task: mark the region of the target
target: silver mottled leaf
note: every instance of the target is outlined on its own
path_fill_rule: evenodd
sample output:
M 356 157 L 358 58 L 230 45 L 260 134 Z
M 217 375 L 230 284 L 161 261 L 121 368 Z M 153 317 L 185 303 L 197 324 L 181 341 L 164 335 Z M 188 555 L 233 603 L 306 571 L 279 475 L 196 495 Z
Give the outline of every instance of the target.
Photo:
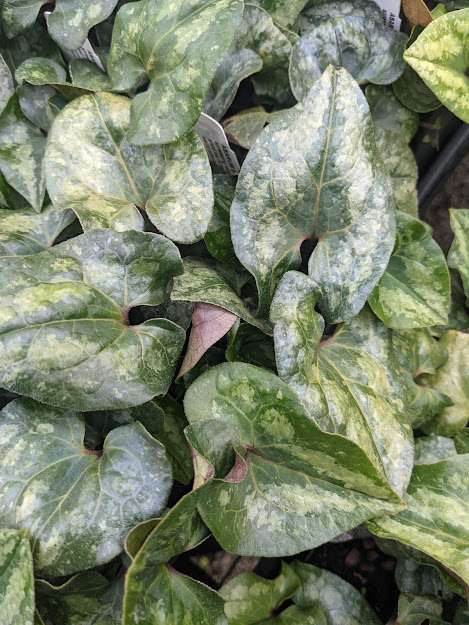
M 4 59 L 0 53 L 0 115 L 3 110 L 7 104 L 10 98 L 14 91 L 13 79 L 9 68 Z
M 389 181 L 380 169 L 376 153 L 372 121 L 366 101 L 359 87 L 346 71 L 329 68 L 317 83 L 303 103 L 286 112 L 264 130 L 249 153 L 242 167 L 231 212 L 231 228 L 234 247 L 239 260 L 255 277 L 259 293 L 259 310 L 266 315 L 277 283 L 285 271 L 299 264 L 301 243 L 308 237 L 319 238 L 309 262 L 309 274 L 322 291 L 320 307 L 328 322 L 336 322 L 353 317 L 363 306 L 366 299 L 386 268 L 394 243 L 394 209 Z
M 72 239 L 43 252 L 27 256 L 7 257 L 0 259 L 1 284 L 0 323 L 0 386 L 10 390 L 59 407 L 71 404 L 77 409 L 86 411 L 110 408 L 124 408 L 143 403 L 168 390 L 185 337 L 183 329 L 166 319 L 151 319 L 139 325 L 128 326 L 128 311 L 134 306 L 157 305 L 166 299 L 170 290 L 173 276 L 181 272 L 182 266 L 177 248 L 167 239 L 161 236 L 133 231 L 118 233 L 108 230 L 98 230 Z
M 390 87 L 371 85 L 367 85 L 365 92 L 373 120 L 377 126 L 398 135 L 403 141 L 410 142 L 417 130 L 419 125 L 419 116 L 414 112 L 403 106 L 394 95 Z
M 300 101 L 306 97 L 310 89 L 328 65 L 342 66 L 350 72 L 359 83 L 389 84 L 395 81 L 404 71 L 404 62 L 402 56 L 405 48 L 406 36 L 384 25 L 380 8 L 371 0 L 336 1 L 318 0 L 310 5 L 304 13 L 300 22 L 302 36 L 293 48 L 290 67 L 290 79 L 294 96 Z
M 34 608 L 34 588 L 33 565 L 29 539 L 26 532 L 1 529 L 0 534 L 0 622 L 4 625 L 33 625 Z
M 145 210 L 149 218 L 162 233 L 178 242 L 189 243 L 201 239 L 205 233 L 212 214 L 213 200 L 211 173 L 209 162 L 201 141 L 194 133 L 190 132 L 178 142 L 170 145 L 141 147 L 128 143 L 131 102 L 126 97 L 101 93 L 80 97 L 70 103 L 56 119 L 51 129 L 46 152 L 45 165 L 48 192 L 54 205 L 63 209 L 74 208 L 85 230 L 104 227 L 112 227 L 118 230 L 141 229 L 144 223 L 138 209 Z
M 461 277 L 467 301 L 469 301 L 469 209 L 450 209 L 450 213 L 451 227 L 454 234 L 454 240 L 448 255 L 448 265 L 453 269 L 457 270 Z
M 149 88 L 133 98 L 129 138 L 131 142 L 143 145 L 154 143 L 168 143 L 177 140 L 194 127 L 198 119 L 211 82 L 224 53 L 229 50 L 243 11 L 243 0 L 163 0 L 157 3 L 152 0 L 142 0 L 121 7 L 116 17 L 108 63 L 108 67 L 114 89 L 125 91 L 133 89 L 150 79 Z

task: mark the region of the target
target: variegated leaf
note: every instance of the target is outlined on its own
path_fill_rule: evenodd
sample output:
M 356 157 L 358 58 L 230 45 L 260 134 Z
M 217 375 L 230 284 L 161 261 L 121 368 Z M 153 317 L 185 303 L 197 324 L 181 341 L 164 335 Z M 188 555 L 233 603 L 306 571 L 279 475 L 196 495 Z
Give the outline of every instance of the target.
M 43 204 L 45 189 L 43 170 L 43 158 L 46 141 L 44 136 L 39 129 L 34 126 L 24 116 L 20 108 L 17 97 L 11 97 L 0 118 L 0 171 L 8 183 L 12 187 L 23 196 L 36 212 L 40 212 Z
M 359 87 L 346 71 L 329 68 L 316 84 L 305 101 L 284 114 L 264 130 L 249 153 L 242 167 L 231 212 L 231 230 L 234 247 L 239 260 L 255 277 L 259 293 L 259 311 L 266 315 L 276 286 L 285 271 L 299 264 L 301 243 L 307 238 L 319 238 L 309 261 L 309 274 L 321 289 L 320 307 L 328 322 L 333 323 L 353 317 L 363 306 L 367 297 L 385 270 L 394 244 L 394 208 L 389 180 L 381 170 L 376 154 L 372 122 L 366 101 Z
M 51 58 L 39 57 L 26 59 L 15 71 L 15 78 L 20 85 L 25 82 L 37 86 L 51 86 L 67 100 L 96 91 L 105 91 L 110 89 L 109 79 L 97 66 L 90 62 L 83 60 L 72 61 L 70 65 L 70 80 L 67 79 L 67 73 L 63 66 Z
M 394 82 L 392 86 L 393 92 L 402 105 L 417 113 L 426 113 L 434 111 L 440 108 L 441 104 L 439 100 L 410 66 L 406 66 L 403 73 L 399 79 Z
M 440 343 L 448 352 L 448 361 L 432 375 L 424 378 L 425 383 L 437 391 L 448 396 L 453 405 L 445 408 L 437 417 L 425 424 L 425 430 L 431 432 L 445 436 L 453 436 L 466 426 L 469 419 L 469 334 L 450 330 L 441 337 Z
M 327 616 L 327 625 L 380 625 L 380 620 L 360 592 L 351 585 L 336 575 L 326 570 L 301 562 L 296 562 L 291 566 L 300 579 L 300 587 L 294 596 L 294 603 L 304 609 L 319 605 Z
M 303 609 L 293 604 L 277 616 L 262 621 L 259 625 L 329 625 L 325 615 L 319 606 L 315 606 L 311 608 Z
M 127 572 L 124 602 L 124 613 L 127 624 L 136 625 L 141 622 L 142 617 L 150 623 L 172 624 L 180 622 L 177 618 L 179 609 L 185 620 L 189 613 L 182 611 L 185 601 L 172 615 L 175 620 L 171 620 L 171 612 L 169 598 L 165 598 L 163 591 L 165 575 L 178 575 L 175 571 L 161 565 L 185 551 L 190 550 L 206 538 L 208 531 L 196 509 L 198 493 L 195 489 L 183 497 L 166 514 L 147 535 L 141 547 L 136 554 Z M 201 621 L 188 621 L 197 625 L 202 624 L 218 625 L 218 621 L 209 620 L 208 614 L 204 617 L 204 606 L 200 606 L 200 613 L 195 612 Z M 187 579 L 188 591 L 192 587 L 203 596 L 205 587 L 192 580 Z M 213 599 L 214 607 L 223 604 L 216 595 L 211 595 L 208 588 L 206 602 Z M 167 602 L 167 614 L 163 613 L 167 620 L 164 620 L 161 609 Z
M 310 416 L 324 430 L 341 435 L 353 441 L 361 448 L 382 478 L 388 482 L 398 495 L 403 496 L 412 472 L 413 460 L 413 439 L 411 427 L 396 407 L 386 368 L 366 350 L 360 348 L 347 335 L 346 325 L 339 328 L 333 336 L 321 340 L 325 324 L 322 318 L 314 309 L 318 294 L 308 277 L 298 272 L 287 272 L 281 281 L 271 306 L 271 319 L 274 323 L 274 337 L 277 366 L 280 376 L 297 394 Z
M 117 4 L 118 0 L 95 0 L 91 3 L 87 0 L 56 0 L 54 9 L 48 17 L 47 24 L 50 35 L 61 47 L 68 50 L 78 48 L 83 45 L 88 35 L 88 31 L 97 24 L 103 21 L 110 15 Z
M 214 205 L 213 214 L 204 237 L 204 241 L 207 248 L 212 257 L 220 262 L 229 264 L 235 262 L 236 258 L 231 240 L 230 223 L 230 208 L 233 200 L 236 180 L 233 176 L 224 174 L 218 174 L 213 176 L 214 200 Z
M 1 283 L 0 326 L 0 386 L 10 390 L 59 407 L 71 404 L 77 409 L 86 411 L 137 405 L 167 391 L 186 336 L 182 328 L 166 319 L 151 319 L 140 325 L 129 326 L 128 313 L 133 306 L 156 305 L 165 300 L 171 287 L 173 276 L 181 272 L 182 266 L 177 248 L 167 239 L 161 236 L 133 231 L 118 233 L 108 230 L 99 230 L 77 237 L 38 254 L 0 258 Z
M 55 89 L 49 86 L 36 86 L 25 83 L 17 88 L 18 99 L 22 111 L 26 118 L 39 128 L 48 132 L 55 118 L 67 102 L 57 93 Z
M 415 446 L 415 464 L 432 464 L 453 456 L 458 454 L 454 441 L 450 438 L 433 434 L 428 436 L 424 436 L 417 438 Z
M 112 430 L 105 440 L 102 452 L 91 452 L 84 447 L 85 426 L 83 420 L 70 410 L 66 413 L 22 397 L 8 404 L 0 414 L 1 454 L 3 459 L 0 471 L 1 497 L 1 524 L 6 527 L 27 529 L 33 540 L 32 547 L 36 568 L 49 577 L 66 575 L 108 562 L 121 552 L 124 536 L 132 526 L 145 519 L 156 516 L 164 510 L 171 486 L 171 467 L 166 457 L 164 447 L 146 431 L 142 424 L 130 424 Z
M 56 210 L 50 205 L 39 214 L 31 210 L 10 210 L 6 209 L 0 210 L 0 256 L 8 256 L 27 255 L 42 251 L 52 246 L 62 231 L 74 221 L 75 217 L 72 211 Z
M 469 123 L 469 79 L 467 75 L 467 70 L 469 63 L 469 8 L 444 14 L 429 24 L 412 45 L 405 51 L 404 58 L 445 106 L 464 121 Z
M 444 255 L 438 244 L 432 239 L 430 228 L 425 224 L 404 213 L 399 213 L 397 218 L 398 228 L 396 246 L 386 270 L 369 299 L 370 306 L 378 317 L 389 327 L 402 330 L 421 327 L 426 327 L 447 323 L 450 304 L 450 278 Z
M 449 623 L 440 618 L 442 616 L 443 608 L 441 601 L 434 597 L 407 595 L 401 594 L 399 598 L 398 607 L 398 621 L 399 625 L 421 625 L 424 623 L 428 625 L 449 625 Z
M 252 4 L 258 4 L 267 11 L 272 17 L 275 23 L 286 29 L 291 28 L 296 22 L 303 8 L 308 4 L 308 0 L 253 0 Z
M 0 13 L 2 25 L 6 35 L 11 39 L 33 25 L 45 0 L 3 0 L 0 6 Z
M 407 509 L 395 516 L 385 516 L 368 523 L 370 530 L 381 537 L 395 540 L 423 552 L 451 571 L 467 584 L 469 580 L 469 533 L 467 521 L 469 514 L 469 481 L 467 477 L 469 469 L 469 454 L 452 457 L 433 464 L 415 466 L 409 488 L 408 505 Z
M 225 602 L 225 611 L 230 625 L 254 625 L 269 617 L 281 604 L 292 596 L 299 587 L 300 581 L 298 577 L 289 565 L 282 561 L 280 573 L 273 579 L 266 579 L 252 572 L 243 572 L 232 579 L 222 586 L 220 593 Z
M 204 100 L 221 59 L 229 50 L 242 15 L 243 0 L 166 0 L 156 3 L 152 0 L 141 0 L 121 7 L 116 17 L 108 63 L 108 67 L 114 89 L 125 91 L 138 87 L 147 80 L 151 81 L 149 88 L 135 97 L 132 102 L 132 112 L 128 135 L 131 142 L 142 145 L 174 142 L 194 127 L 202 109 Z
M 293 92 L 298 101 L 304 100 L 310 89 L 329 65 L 341 66 L 348 70 L 359 83 L 389 84 L 395 81 L 404 71 L 403 53 L 405 48 L 406 36 L 384 25 L 380 8 L 371 0 L 338 1 L 324 0 L 317 0 L 306 9 L 300 21 L 301 37 L 292 50 L 290 69 L 290 79 Z
M 201 302 L 222 308 L 230 312 L 260 329 L 264 332 L 270 334 L 271 330 L 270 324 L 265 320 L 257 318 L 236 293 L 221 274 L 214 268 L 208 264 L 196 259 L 185 258 L 184 263 L 184 273 L 175 279 L 171 297 L 173 301 Z
M 7 104 L 14 91 L 13 79 L 9 68 L 4 59 L 0 53 L 0 115 L 3 110 Z
M 200 139 L 192 131 L 176 143 L 165 146 L 138 147 L 129 143 L 128 137 L 131 103 L 126 97 L 102 93 L 80 97 L 69 104 L 56 119 L 50 132 L 46 153 L 45 164 L 48 192 L 54 205 L 61 208 L 74 208 L 84 229 L 112 227 L 118 230 L 142 229 L 143 223 L 139 210 L 145 211 L 152 222 L 165 235 L 179 242 L 188 243 L 201 239 L 205 233 L 212 214 L 213 202 L 211 171 L 207 156 Z
M 55 586 L 44 580 L 38 580 L 36 584 L 36 595 L 39 614 L 44 621 L 44 625 L 115 625 L 121 621 L 122 610 L 123 578 L 119 578 L 111 583 L 102 575 L 93 571 L 78 574 L 60 586 Z
M 396 510 L 397 498 L 359 447 L 342 436 L 321 431 L 308 416 L 294 392 L 276 376 L 262 369 L 243 363 L 230 363 L 213 367 L 196 379 L 187 391 L 184 402 L 186 414 L 190 425 L 186 430 L 188 440 L 201 456 L 212 464 L 215 477 L 199 490 L 198 509 L 204 521 L 225 550 L 242 555 L 252 555 L 272 557 L 289 555 L 313 548 L 354 527 L 365 519 L 381 514 L 382 509 Z
M 377 148 L 381 156 L 384 170 L 389 174 L 392 186 L 394 203 L 396 209 L 417 218 L 418 214 L 417 182 L 418 174 L 417 163 L 412 151 L 406 141 L 392 131 L 377 127 L 375 134 Z
M 450 215 L 451 225 L 454 235 L 454 240 L 448 255 L 448 265 L 453 269 L 457 270 L 461 277 L 467 301 L 469 302 L 469 209 L 450 209 Z
M 402 105 L 394 95 L 390 87 L 371 85 L 367 85 L 365 92 L 371 114 L 375 125 L 384 130 L 389 131 L 397 135 L 404 141 L 409 143 L 417 131 L 419 124 L 419 116 L 414 112 Z
M 27 533 L 23 531 L 5 530 L 1 529 L 0 534 L 0 620 L 3 625 L 33 625 L 34 611 L 34 588 L 33 565 L 30 544 Z

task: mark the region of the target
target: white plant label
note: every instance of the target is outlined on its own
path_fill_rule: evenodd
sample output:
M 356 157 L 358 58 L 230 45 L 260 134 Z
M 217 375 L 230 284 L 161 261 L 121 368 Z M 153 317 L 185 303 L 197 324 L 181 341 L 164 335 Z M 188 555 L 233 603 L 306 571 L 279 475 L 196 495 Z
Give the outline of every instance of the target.
M 401 20 L 399 16 L 400 12 L 401 0 L 374 0 L 377 5 L 382 9 L 384 22 L 387 26 L 394 29 L 399 31 L 401 26 Z
M 202 113 L 197 124 L 196 129 L 205 146 L 210 161 L 220 167 L 226 173 L 233 175 L 238 175 L 240 170 L 240 165 L 236 155 L 230 146 L 224 130 L 220 123 L 206 114 Z

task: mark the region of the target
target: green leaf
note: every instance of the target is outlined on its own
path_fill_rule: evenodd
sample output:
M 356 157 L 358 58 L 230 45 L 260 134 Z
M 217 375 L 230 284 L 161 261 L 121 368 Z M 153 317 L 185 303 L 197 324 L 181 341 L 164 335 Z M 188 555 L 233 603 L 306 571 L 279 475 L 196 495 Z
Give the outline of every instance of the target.
M 308 2 L 308 0 L 256 0 L 252 3 L 260 4 L 260 6 L 270 13 L 275 23 L 284 28 L 290 28 L 294 25 L 303 9 Z
M 300 23 L 301 37 L 292 50 L 290 69 L 290 79 L 293 92 L 298 101 L 303 100 L 324 71 L 329 65 L 342 66 L 360 83 L 391 84 L 404 72 L 403 54 L 406 41 L 406 35 L 384 26 L 381 9 L 371 0 L 338 1 L 318 0 L 309 6 L 302 16 Z
M 49 32 L 52 38 L 58 43 L 61 48 L 69 49 L 76 49 L 83 45 L 88 35 L 88 31 L 94 26 L 103 21 L 110 15 L 117 4 L 118 0 L 95 0 L 91 3 L 87 0 L 56 0 L 54 10 L 49 16 L 47 22 Z
M 418 214 L 417 182 L 418 174 L 417 163 L 412 151 L 406 142 L 394 132 L 377 127 L 375 135 L 377 148 L 380 154 L 382 161 L 384 170 L 389 174 L 392 185 L 394 202 L 396 209 L 417 218 Z
M 191 549 L 204 540 L 208 532 L 196 508 L 198 490 L 185 494 L 178 502 L 157 524 L 147 536 L 143 544 L 135 556 L 126 576 L 126 590 L 124 600 L 124 611 L 126 622 L 131 624 L 140 623 L 142 618 L 149 623 L 166 623 L 160 610 L 166 601 L 161 589 L 169 582 L 165 581 L 165 572 L 173 581 L 168 583 L 177 587 L 176 578 L 178 574 L 173 570 L 161 566 L 175 556 Z M 187 582 L 188 590 L 193 584 L 196 591 L 203 592 L 204 586 L 199 587 L 193 579 Z M 207 600 L 213 602 L 213 607 L 216 611 L 220 602 L 207 592 Z M 179 621 L 168 621 L 168 623 L 178 623 Z M 164 617 L 169 620 L 169 613 Z M 199 622 L 194 620 L 194 625 Z M 169 606 L 164 609 L 169 610 Z
M 199 240 L 204 236 L 212 213 L 213 201 L 210 165 L 201 140 L 192 132 L 175 144 L 164 146 L 137 147 L 129 143 L 128 136 L 131 102 L 125 97 L 101 93 L 81 97 L 70 103 L 55 120 L 49 136 L 45 164 L 48 192 L 54 205 L 63 208 L 74 208 L 85 230 L 103 227 L 112 227 L 118 230 L 142 229 L 143 221 L 138 209 L 145 210 L 149 218 L 159 231 L 178 242 L 189 243 Z
M 441 601 L 433 597 L 421 596 L 417 596 L 401 594 L 399 598 L 398 609 L 398 621 L 399 625 L 420 625 L 423 623 L 430 625 L 448 624 L 440 618 L 442 615 L 443 609 Z
M 37 86 L 51 86 L 67 100 L 96 91 L 105 91 L 110 89 L 109 79 L 93 63 L 82 60 L 71 61 L 70 70 L 71 80 L 67 80 L 67 73 L 63 66 L 51 58 L 39 57 L 26 59 L 15 71 L 15 78 L 20 85 L 25 82 Z
M 440 344 L 448 351 L 448 361 L 433 375 L 424 377 L 424 381 L 435 390 L 448 396 L 453 404 L 445 409 L 434 419 L 427 424 L 424 430 L 444 436 L 453 436 L 463 429 L 469 420 L 469 371 L 467 357 L 469 346 L 469 334 L 450 330 L 441 337 Z
M 30 543 L 25 531 L 0 530 L 0 618 L 2 625 L 32 625 L 34 613 L 34 588 L 33 567 Z
M 222 263 L 232 263 L 236 258 L 231 240 L 230 223 L 230 208 L 233 200 L 235 187 L 235 177 L 224 174 L 218 174 L 213 177 L 214 195 L 214 208 L 212 217 L 207 229 L 204 239 L 207 248 L 212 257 Z
M 244 572 L 238 575 L 222 586 L 219 593 L 225 601 L 225 613 L 231 625 L 253 625 L 264 619 L 268 618 L 281 604 L 292 596 L 298 588 L 300 581 L 289 565 L 282 561 L 280 574 L 275 579 L 265 579 L 252 572 Z
M 24 197 L 36 212 L 40 212 L 44 198 L 45 189 L 42 163 L 46 141 L 41 131 L 30 123 L 23 115 L 16 97 L 12 97 L 0 117 L 0 171 L 11 186 Z
M 419 124 L 419 116 L 414 112 L 403 106 L 395 96 L 389 87 L 372 85 L 368 85 L 365 90 L 366 97 L 368 102 L 373 120 L 378 127 L 384 130 L 392 132 L 400 137 L 403 141 L 410 142 L 417 131 Z
M 371 118 L 366 101 L 359 87 L 346 71 L 329 68 L 311 91 L 307 99 L 271 124 L 264 130 L 249 153 L 242 167 L 231 212 L 231 229 L 234 247 L 239 260 L 255 277 L 259 293 L 259 308 L 262 314 L 267 313 L 275 288 L 283 273 L 300 263 L 300 247 L 305 238 L 318 237 L 318 243 L 309 261 L 310 276 L 322 290 L 320 307 L 328 322 L 333 323 L 353 317 L 363 306 L 366 299 L 385 269 L 394 244 L 394 210 L 389 182 L 379 168 L 373 136 Z
M 287 272 L 281 281 L 271 306 L 271 319 L 274 323 L 274 337 L 277 366 L 280 376 L 297 394 L 310 416 L 324 430 L 344 436 L 359 445 L 383 480 L 387 480 L 398 496 L 404 494 L 412 471 L 413 461 L 413 441 L 412 430 L 404 417 L 395 406 L 386 370 L 379 361 L 365 350 L 358 348 L 354 340 L 347 336 L 347 329 L 345 325 L 338 329 L 334 335 L 321 341 L 325 323 L 322 318 L 314 309 L 317 297 L 317 293 L 308 277 L 298 272 Z
M 410 66 L 406 66 L 402 75 L 399 79 L 392 84 L 393 93 L 402 105 L 417 113 L 426 113 L 434 111 L 441 107 L 441 103 L 421 79 L 418 75 Z
M 450 217 L 451 225 L 454 235 L 454 239 L 448 255 L 448 266 L 458 271 L 461 277 L 467 301 L 469 302 L 469 209 L 450 209 Z
M 139 625 L 142 621 L 157 625 L 170 625 L 182 623 L 186 625 L 228 625 L 223 609 L 223 601 L 219 594 L 207 586 L 180 573 L 171 567 L 160 563 L 152 570 L 151 583 L 145 586 L 145 594 L 138 593 L 136 604 L 129 603 L 128 594 L 125 601 L 124 614 L 126 625 Z M 130 582 L 127 589 L 129 593 Z
M 111 430 L 119 426 L 137 421 L 141 423 L 153 437 L 160 441 L 165 447 L 167 456 L 172 466 L 174 479 L 182 483 L 187 484 L 193 476 L 192 461 L 189 448 L 184 435 L 184 429 L 187 424 L 182 406 L 176 401 L 167 396 L 126 410 L 116 411 L 103 411 L 86 413 L 86 441 L 92 449 L 100 448 L 104 439 Z
M 31 210 L 0 210 L 0 256 L 6 256 L 27 255 L 42 251 L 54 245 L 55 241 L 62 231 L 74 221 L 75 217 L 72 211 L 57 210 L 50 206 L 38 214 Z
M 135 97 L 132 102 L 132 112 L 128 135 L 131 142 L 142 145 L 154 143 L 170 143 L 180 138 L 195 126 L 203 107 L 203 103 L 221 58 L 229 50 L 242 15 L 243 0 L 193 0 L 189 3 L 184 0 L 166 0 L 156 3 L 151 0 L 142 0 L 122 7 L 116 16 L 108 62 L 108 68 L 115 90 L 130 91 L 150 79 L 149 88 Z
M 267 334 L 271 334 L 271 326 L 267 321 L 256 318 L 243 301 L 235 292 L 221 274 L 217 270 L 201 261 L 196 259 L 184 258 L 184 273 L 175 279 L 171 297 L 172 301 L 180 301 L 201 302 L 214 305 L 225 309 L 249 323 L 257 327 Z
M 384 538 L 393 539 L 423 552 L 451 571 L 467 584 L 469 580 L 469 557 L 467 546 L 469 539 L 467 520 L 469 513 L 469 483 L 467 479 L 469 468 L 469 454 L 452 457 L 434 464 L 415 466 L 409 487 L 408 508 L 394 517 L 383 517 L 367 523 L 372 532 Z
M 392 510 L 397 507 L 384 499 L 397 499 L 359 447 L 342 436 L 321 431 L 308 416 L 293 391 L 272 373 L 243 363 L 228 363 L 212 368 L 196 379 L 187 392 L 184 401 L 186 415 L 190 424 L 185 433 L 191 445 L 214 466 L 216 478 L 210 481 L 199 493 L 198 509 L 204 521 L 225 550 L 242 555 L 254 555 L 272 557 L 289 555 L 313 548 L 354 527 L 364 520 L 382 513 L 383 507 Z
M 7 104 L 14 91 L 14 87 L 13 80 L 10 70 L 4 59 L 0 53 L 0 115 L 3 110 Z
M 469 9 L 463 9 L 458 11 L 450 12 L 432 21 L 405 52 L 404 58 L 436 96 L 446 107 L 465 122 L 469 123 L 469 79 L 467 75 L 469 64 Z
M 37 127 L 48 132 L 55 118 L 67 102 L 50 86 L 36 86 L 25 83 L 17 88 L 18 99 L 22 111 L 26 118 L 30 121 Z
M 217 120 L 221 120 L 232 104 L 241 82 L 250 76 L 262 70 L 263 66 L 262 58 L 253 50 L 246 48 L 242 48 L 224 56 L 216 71 L 205 100 L 204 108 L 204 112 Z
M 85 429 L 83 420 L 71 411 L 65 413 L 22 397 L 3 408 L 0 418 L 2 467 L 0 476 L 1 488 L 1 523 L 7 527 L 28 529 L 33 539 L 32 549 L 37 570 L 48 576 L 66 575 L 107 562 L 120 553 L 125 535 L 133 525 L 147 518 L 156 516 L 164 509 L 171 486 L 171 467 L 166 457 L 164 447 L 148 433 L 141 424 L 124 425 L 111 431 L 104 443 L 102 454 L 88 451 L 83 444 Z
M 415 451 L 415 464 L 431 464 L 458 454 L 453 439 L 433 434 L 432 435 L 420 437 L 416 440 Z
M 319 605 L 326 614 L 328 625 L 380 625 L 381 622 L 358 590 L 336 575 L 326 570 L 301 562 L 294 562 L 291 566 L 300 579 L 301 585 L 294 597 L 294 603 L 303 609 Z
M 127 407 L 140 404 L 168 391 L 185 336 L 183 329 L 166 319 L 151 319 L 140 325 L 128 326 L 128 311 L 135 306 L 158 305 L 168 296 L 173 276 L 181 272 L 182 266 L 177 247 L 162 236 L 132 231 L 119 233 L 109 230 L 98 230 L 72 239 L 49 250 L 28 256 L 0 258 L 0 271 L 2 275 L 0 314 L 0 386 L 7 389 L 59 407 L 72 403 L 76 409 L 84 411 Z
M 6 35 L 11 39 L 34 24 L 40 9 L 46 0 L 4 0 L 0 7 L 0 13 L 2 25 Z
M 36 584 L 36 591 L 38 610 L 46 625 L 115 625 L 120 622 L 122 609 L 123 579 L 121 578 L 111 583 L 102 575 L 93 571 L 88 571 L 75 576 L 60 586 L 54 586 L 44 580 L 38 580 Z
M 450 276 L 441 247 L 432 239 L 430 227 L 406 214 L 400 212 L 397 217 L 398 229 L 396 245 L 385 273 L 369 298 L 370 305 L 374 312 L 388 327 L 399 329 L 426 327 L 447 322 L 450 303 Z

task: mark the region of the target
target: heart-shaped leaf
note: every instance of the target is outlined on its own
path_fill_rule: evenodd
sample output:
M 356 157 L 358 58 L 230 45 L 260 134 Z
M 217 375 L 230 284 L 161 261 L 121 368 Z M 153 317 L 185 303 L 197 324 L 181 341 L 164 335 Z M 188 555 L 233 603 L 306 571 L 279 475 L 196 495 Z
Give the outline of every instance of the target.
M 125 91 L 138 87 L 146 80 L 150 81 L 149 88 L 133 98 L 131 120 L 128 134 L 131 142 L 142 145 L 154 143 L 170 143 L 180 138 L 195 126 L 203 107 L 203 103 L 221 58 L 229 50 L 242 15 L 243 0 L 166 0 L 156 3 L 152 0 L 141 0 L 120 8 L 116 17 L 108 63 L 108 67 L 114 89 Z
M 61 232 L 74 221 L 75 217 L 72 211 L 57 210 L 50 206 L 38 214 L 31 210 L 0 210 L 0 256 L 11 256 L 32 254 L 46 249 L 52 246 Z
M 422 623 L 429 625 L 449 625 L 447 621 L 443 621 L 441 617 L 443 610 L 442 602 L 433 597 L 407 595 L 401 594 L 399 598 L 398 609 L 398 621 L 399 625 L 422 625 Z
M 389 327 L 397 329 L 409 329 L 447 323 L 450 304 L 450 278 L 443 252 L 437 243 L 433 240 L 429 226 L 404 213 L 399 213 L 397 217 L 398 227 L 396 245 L 388 266 L 380 281 L 369 298 L 370 306 L 378 317 Z
M 79 416 L 71 412 L 65 413 L 24 398 L 12 402 L 3 409 L 0 417 L 2 465 L 1 474 L 1 521 L 4 526 L 28 529 L 33 539 L 32 548 L 37 569 L 50 576 L 66 575 L 107 562 L 120 553 L 125 535 L 132 526 L 146 518 L 157 516 L 164 509 L 171 486 L 171 467 L 166 457 L 164 447 L 139 424 L 124 425 L 111 431 L 104 443 L 102 454 L 91 452 L 83 446 L 85 427 Z
M 469 532 L 467 522 L 469 514 L 469 483 L 467 476 L 469 469 L 469 454 L 456 456 L 433 464 L 415 466 L 409 488 L 408 508 L 396 516 L 379 518 L 368 524 L 372 532 L 384 538 L 392 539 L 419 550 L 437 561 L 454 573 L 467 584 L 469 580 L 469 556 L 467 546 L 469 542 Z
M 454 239 L 448 255 L 448 265 L 459 272 L 462 280 L 466 298 L 469 302 L 469 209 L 450 209 L 450 213 L 451 227 L 454 234 Z
M 317 238 L 318 242 L 309 262 L 310 276 L 322 290 L 320 306 L 327 321 L 333 323 L 353 317 L 363 306 L 366 299 L 385 269 L 394 244 L 394 209 L 389 181 L 379 168 L 373 133 L 373 125 L 366 101 L 359 87 L 348 73 L 330 67 L 317 82 L 304 102 L 284 114 L 265 129 L 249 153 L 242 167 L 231 212 L 231 229 L 234 247 L 239 260 L 255 277 L 259 293 L 259 310 L 266 315 L 276 286 L 285 271 L 299 264 L 301 243 L 307 238 Z
M 371 0 L 338 1 L 324 0 L 317 0 L 308 7 L 300 20 L 302 36 L 292 50 L 290 69 L 290 79 L 293 92 L 299 101 L 305 98 L 313 85 L 329 65 L 341 66 L 348 70 L 359 83 L 389 84 L 395 81 L 404 71 L 403 53 L 405 48 L 406 36 L 384 25 L 380 8 Z
M 359 447 L 342 436 L 323 432 L 311 421 L 294 392 L 272 373 L 244 363 L 229 363 L 212 368 L 200 376 L 187 391 L 184 402 L 186 415 L 190 424 L 186 434 L 192 446 L 213 465 L 217 479 L 211 481 L 199 492 L 198 509 L 203 519 L 225 550 L 242 555 L 283 556 L 313 548 L 354 527 L 364 519 L 380 514 L 382 508 L 395 509 L 395 504 L 385 501 L 396 497 Z
M 30 544 L 26 532 L 10 530 L 0 530 L 0 617 L 2 625 L 32 625 L 34 613 L 34 588 L 33 565 Z
M 416 40 L 405 52 L 404 58 L 443 104 L 457 116 L 469 124 L 469 79 L 467 75 L 469 64 L 469 8 L 448 13 L 439 17 L 426 27 Z
M 102 575 L 91 570 L 75 576 L 60 586 L 53 586 L 44 580 L 38 580 L 36 584 L 36 595 L 39 613 L 46 625 L 112 625 L 120 623 L 122 610 L 123 579 L 121 578 L 111 583 Z
M 110 94 L 100 93 L 79 98 L 70 103 L 56 119 L 50 132 L 45 161 L 48 192 L 54 205 L 63 208 L 74 208 L 85 230 L 102 227 L 113 227 L 118 230 L 142 229 L 143 221 L 138 209 L 145 210 L 149 218 L 163 234 L 180 242 L 189 243 L 201 239 L 205 233 L 212 214 L 213 200 L 210 165 L 201 141 L 193 132 L 174 144 L 163 146 L 136 147 L 128 142 L 128 134 L 131 104 L 127 98 Z
M 303 609 L 319 605 L 327 615 L 327 625 L 379 625 L 380 621 L 360 592 L 351 585 L 336 575 L 326 570 L 301 562 L 296 562 L 291 566 L 300 579 L 300 587 L 294 596 L 294 603 Z
M 11 39 L 34 24 L 41 7 L 45 2 L 45 0 L 4 0 L 0 7 L 0 13 L 2 25 L 6 35 Z
M 325 324 L 321 316 L 314 310 L 317 294 L 308 277 L 298 272 L 288 272 L 281 281 L 271 306 L 271 318 L 274 323 L 274 337 L 277 366 L 280 377 L 294 389 L 311 417 L 326 431 L 337 433 L 352 440 L 361 448 L 375 468 L 400 496 L 404 494 L 412 471 L 413 461 L 413 437 L 411 428 L 403 415 L 399 414 L 392 397 L 392 388 L 388 381 L 387 372 L 380 362 L 365 350 L 359 349 L 354 341 L 348 337 L 345 327 L 340 328 L 334 335 L 321 342 Z
M 290 28 L 294 25 L 303 9 L 308 2 L 308 0 L 254 0 L 252 4 L 258 4 L 267 11 L 269 12 L 276 24 L 284 28 Z
M 300 581 L 289 565 L 282 561 L 280 574 L 274 579 L 265 579 L 252 572 L 244 572 L 238 575 L 228 582 L 220 589 L 220 593 L 225 602 L 225 612 L 231 625 L 253 625 L 270 616 L 281 604 L 292 596 L 298 588 Z
M 40 130 L 34 126 L 24 117 L 16 97 L 11 97 L 0 117 L 0 171 L 11 186 L 24 197 L 36 212 L 40 212 L 43 204 L 45 189 L 43 170 L 43 159 L 46 140 Z
M 75 238 L 36 255 L 0 258 L 0 271 L 2 275 L 0 314 L 0 383 L 2 387 L 59 407 L 72 403 L 75 409 L 84 411 L 127 407 L 140 404 L 168 390 L 186 333 L 179 326 L 165 319 L 151 319 L 140 325 L 128 326 L 128 312 L 132 307 L 142 305 L 157 305 L 165 300 L 170 290 L 173 276 L 181 272 L 182 266 L 177 248 L 167 239 L 161 236 L 133 231 L 118 233 L 108 230 L 98 230 Z

